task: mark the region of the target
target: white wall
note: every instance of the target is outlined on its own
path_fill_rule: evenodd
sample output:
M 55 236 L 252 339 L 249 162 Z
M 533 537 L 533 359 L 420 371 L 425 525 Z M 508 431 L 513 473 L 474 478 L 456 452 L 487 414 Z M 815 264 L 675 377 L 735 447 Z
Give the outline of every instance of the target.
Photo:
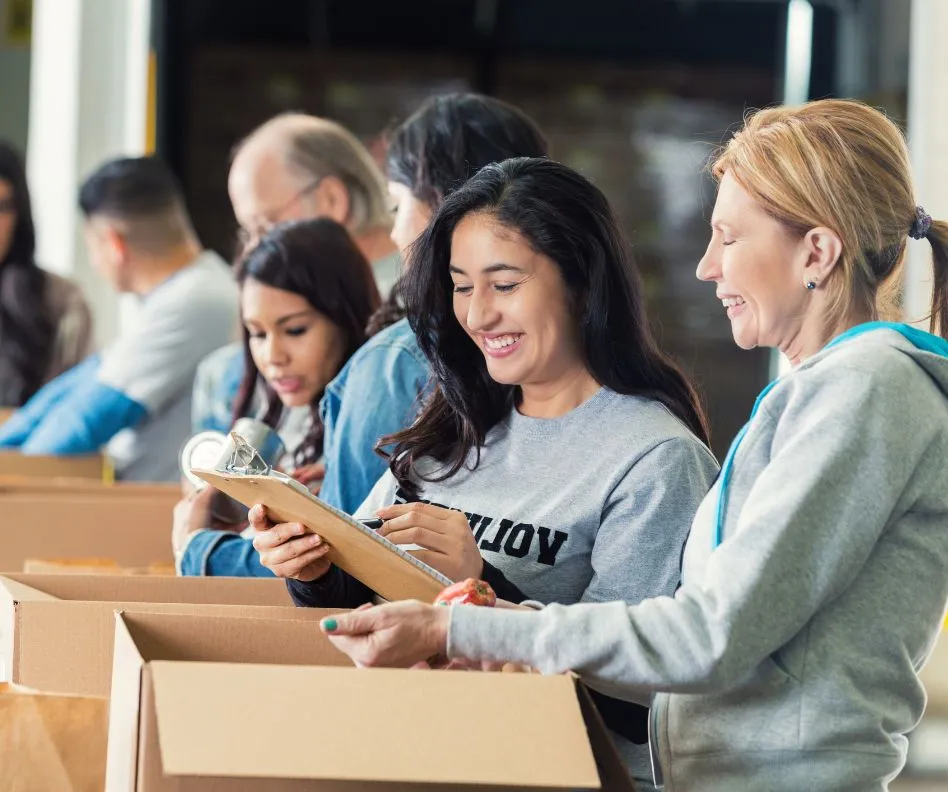
M 38 232 L 38 258 L 51 269 L 74 279 L 83 287 L 95 315 L 97 340 L 103 345 L 116 336 L 121 322 L 120 303 L 108 285 L 94 271 L 87 258 L 77 204 L 78 189 L 86 176 L 105 160 L 119 156 L 140 155 L 145 151 L 150 0 L 34 0 L 28 171 Z

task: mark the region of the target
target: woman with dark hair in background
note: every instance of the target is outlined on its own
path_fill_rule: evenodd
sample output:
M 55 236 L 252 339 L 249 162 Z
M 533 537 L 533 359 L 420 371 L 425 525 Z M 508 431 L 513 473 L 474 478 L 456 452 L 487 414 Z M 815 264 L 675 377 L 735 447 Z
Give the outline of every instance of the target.
M 380 301 L 370 266 L 344 227 L 327 218 L 281 224 L 266 234 L 238 266 L 245 355 L 245 376 L 238 397 L 234 419 L 247 415 L 259 378 L 266 382 L 266 397 L 262 421 L 277 430 L 289 408 L 308 407 L 311 412 L 301 440 L 284 465 L 306 484 L 311 482 L 307 471 L 323 457 L 324 427 L 318 409 L 327 385 L 366 340 L 365 327 Z M 209 524 L 209 506 L 213 491 L 208 488 L 189 496 L 176 507 L 173 543 L 179 559 L 192 538 Z M 213 543 L 203 548 L 211 555 Z
M 370 339 L 328 386 L 321 407 L 325 432 L 325 476 L 319 496 L 333 506 L 350 514 L 363 502 L 386 468 L 386 460 L 373 450 L 380 438 L 406 428 L 417 416 L 421 393 L 429 377 L 426 360 L 406 319 L 397 288 L 369 323 Z M 514 156 L 545 157 L 548 144 L 534 122 L 520 110 L 496 99 L 473 94 L 452 94 L 429 99 L 391 134 L 388 152 L 389 189 L 396 206 L 392 238 L 405 255 L 445 196 L 485 165 Z M 251 544 L 237 535 L 205 532 L 189 546 L 183 568 L 188 574 L 270 575 Z M 262 548 L 269 537 L 258 537 Z M 213 544 L 213 557 L 206 547 Z M 302 543 L 297 549 L 310 551 Z
M 410 321 L 434 374 L 436 386 L 416 424 L 388 438 L 390 469 L 356 513 L 361 519 L 382 518 L 380 533 L 396 544 L 421 546 L 413 554 L 454 581 L 482 578 L 505 600 L 568 603 L 621 600 L 631 604 L 656 595 L 671 595 L 678 584 L 681 552 L 695 512 L 718 470 L 708 447 L 706 421 L 694 390 L 679 370 L 659 350 L 647 324 L 643 288 L 629 249 L 604 194 L 576 172 L 550 160 L 521 158 L 486 167 L 445 200 L 433 221 L 413 248 L 404 288 Z M 296 602 L 308 606 L 355 607 L 371 601 L 373 593 L 324 558 L 329 547 L 307 535 L 311 550 L 296 556 L 293 524 L 280 524 L 256 536 L 262 562 L 288 581 Z M 647 709 L 600 696 L 599 705 L 632 772 L 643 785 L 648 777 Z M 266 530 L 262 506 L 251 511 L 251 523 Z
M 0 141 L 0 407 L 21 407 L 40 387 L 85 358 L 92 349 L 92 319 L 87 305 L 78 287 L 70 281 L 42 270 L 35 261 L 35 234 L 30 197 L 22 159 L 8 144 Z

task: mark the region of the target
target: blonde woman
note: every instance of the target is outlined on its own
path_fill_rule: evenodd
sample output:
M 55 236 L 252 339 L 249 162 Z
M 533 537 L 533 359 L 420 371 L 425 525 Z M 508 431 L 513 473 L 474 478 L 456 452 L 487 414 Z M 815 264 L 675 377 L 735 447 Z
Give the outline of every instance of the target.
M 325 620 L 323 627 L 340 647 L 362 665 L 407 665 L 442 652 L 455 659 L 519 662 L 552 673 L 575 669 L 594 687 L 611 696 L 637 700 L 652 695 L 652 748 L 658 782 L 675 792 L 883 791 L 904 766 L 907 740 L 924 709 L 925 695 L 917 676 L 942 625 L 948 590 L 948 341 L 908 326 L 878 322 L 877 297 L 898 278 L 908 238 L 929 241 L 934 254 L 933 332 L 948 332 L 948 223 L 935 221 L 916 203 L 903 135 L 883 114 L 856 102 L 829 100 L 765 110 L 751 116 L 713 163 L 719 186 L 708 250 L 698 266 L 698 278 L 714 284 L 739 347 L 776 347 L 789 356 L 794 370 L 766 389 L 728 455 L 718 480 L 698 510 L 683 558 L 683 586 L 673 595 L 627 604 L 550 605 L 540 611 L 392 604 Z

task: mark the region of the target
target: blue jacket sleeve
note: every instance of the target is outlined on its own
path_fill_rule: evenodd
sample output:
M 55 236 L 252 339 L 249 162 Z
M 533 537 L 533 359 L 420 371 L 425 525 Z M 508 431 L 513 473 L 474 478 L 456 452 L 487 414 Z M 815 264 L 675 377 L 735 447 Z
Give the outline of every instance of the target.
M 83 382 L 93 380 L 100 363 L 100 355 L 92 355 L 50 382 L 38 391 L 23 407 L 16 411 L 0 429 L 0 448 L 13 448 L 20 447 L 30 438 L 31 434 L 49 412 L 74 389 Z
M 187 545 L 179 563 L 179 573 L 184 576 L 273 577 L 273 573 L 261 564 L 257 553 L 253 546 L 252 541 L 232 532 L 208 529 L 198 532 Z
M 144 406 L 117 389 L 101 383 L 92 378 L 76 385 L 69 395 L 59 400 L 34 429 L 20 448 L 26 454 L 77 455 L 96 452 L 121 430 L 135 426 L 146 416 L 147 412 Z
M 399 344 L 372 348 L 351 367 L 342 394 L 328 389 L 322 405 L 322 414 L 327 440 L 325 451 L 326 474 L 319 496 L 329 504 L 351 515 L 363 502 L 386 469 L 386 461 L 373 451 L 380 437 L 399 431 L 409 425 L 416 416 L 422 392 L 428 379 L 428 372 L 420 352 L 414 352 Z

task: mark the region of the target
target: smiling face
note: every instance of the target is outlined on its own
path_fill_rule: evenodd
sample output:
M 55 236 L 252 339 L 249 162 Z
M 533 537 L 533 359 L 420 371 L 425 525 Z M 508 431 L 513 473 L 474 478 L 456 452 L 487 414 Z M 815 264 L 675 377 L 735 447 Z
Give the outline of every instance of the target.
M 520 234 L 503 226 L 486 214 L 470 214 L 459 222 L 452 236 L 450 268 L 454 285 L 453 311 L 462 327 L 484 354 L 489 375 L 498 383 L 522 386 L 525 398 L 529 389 L 557 389 L 559 384 L 587 374 L 579 349 L 576 324 L 569 310 L 567 289 L 557 266 L 552 260 L 535 252 Z
M 697 270 L 697 278 L 717 284 L 716 294 L 727 312 L 735 342 L 744 350 L 760 346 L 789 349 L 799 334 L 813 302 L 811 295 L 804 286 L 809 258 L 806 240 L 795 236 L 781 223 L 769 215 L 740 184 L 730 171 L 721 180 L 712 218 L 712 238 Z
M 324 315 L 316 311 L 303 296 L 248 278 L 243 284 L 241 296 L 242 319 L 249 335 L 250 351 L 257 368 L 287 408 L 310 405 L 339 370 L 344 354 L 345 339 L 342 331 Z

